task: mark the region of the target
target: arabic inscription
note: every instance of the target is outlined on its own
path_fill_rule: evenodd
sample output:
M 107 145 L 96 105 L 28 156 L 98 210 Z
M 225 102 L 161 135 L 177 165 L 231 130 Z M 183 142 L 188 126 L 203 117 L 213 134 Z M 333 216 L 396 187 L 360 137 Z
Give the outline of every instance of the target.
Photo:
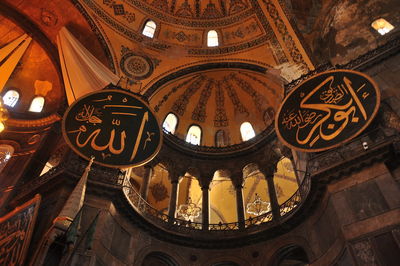
M 160 148 L 161 142 L 161 131 L 158 122 L 146 103 L 136 96 L 130 93 L 121 90 L 109 89 L 86 95 L 76 101 L 67 111 L 63 120 L 63 133 L 65 138 L 74 151 L 83 157 L 87 159 L 94 155 L 96 163 L 111 167 L 130 167 L 142 165 L 150 160 L 156 155 Z
M 317 152 L 335 147 L 347 141 L 361 133 L 368 126 L 375 116 L 379 107 L 380 99 L 380 92 L 374 81 L 363 73 L 347 70 L 336 70 L 322 73 L 311 78 L 302 83 L 291 92 L 286 98 L 281 106 L 276 118 L 275 125 L 279 137 L 286 145 L 294 149 L 309 152 Z

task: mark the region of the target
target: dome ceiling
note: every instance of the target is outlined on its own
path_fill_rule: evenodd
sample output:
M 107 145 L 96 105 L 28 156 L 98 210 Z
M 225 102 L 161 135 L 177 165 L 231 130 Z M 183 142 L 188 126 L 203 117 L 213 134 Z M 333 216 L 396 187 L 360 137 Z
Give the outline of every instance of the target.
M 150 98 L 150 104 L 158 116 L 161 123 L 170 112 L 175 114 L 179 120 L 175 135 L 181 138 L 185 137 L 189 127 L 194 124 L 199 125 L 202 129 L 202 138 L 201 145 L 210 146 L 215 146 L 215 135 L 218 130 L 224 130 L 228 136 L 228 145 L 236 144 L 242 142 L 240 131 L 240 125 L 244 122 L 251 122 L 256 134 L 262 131 L 271 124 L 274 114 L 283 96 L 283 89 L 277 78 L 267 74 L 241 69 L 218 69 L 189 74 L 165 84 L 158 89 Z
M 248 0 L 227 0 L 217 1 L 183 0 L 146 0 L 146 2 L 152 6 L 157 8 L 162 11 L 168 14 L 183 18 L 200 19 L 218 19 L 234 15 L 247 9 L 250 7 Z

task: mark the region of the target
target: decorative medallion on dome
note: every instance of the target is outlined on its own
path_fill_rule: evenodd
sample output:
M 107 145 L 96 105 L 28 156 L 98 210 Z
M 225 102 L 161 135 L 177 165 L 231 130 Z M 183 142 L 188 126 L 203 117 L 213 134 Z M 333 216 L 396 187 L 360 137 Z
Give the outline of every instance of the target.
M 149 59 L 145 58 L 146 57 L 139 56 L 133 53 L 127 53 L 121 58 L 120 65 L 122 71 L 127 77 L 135 79 L 143 79 L 149 76 L 153 72 L 153 68 L 152 63 Z
M 110 167 L 131 167 L 143 165 L 154 158 L 161 148 L 162 136 L 159 124 L 156 118 L 145 102 L 137 96 L 119 89 L 111 84 L 107 89 L 85 95 L 72 104 L 65 113 L 63 120 L 62 129 L 64 137 L 68 145 L 78 154 L 82 157 L 88 160 L 93 156 L 95 157 L 95 163 Z
M 378 110 L 380 102 L 380 92 L 375 82 L 369 77 L 363 73 L 350 70 L 335 70 L 324 72 L 314 76 L 298 85 L 286 98 L 282 104 L 276 117 L 275 124 L 277 134 L 284 144 L 294 149 L 309 152 L 317 152 L 333 148 L 342 144 L 350 140 L 360 134 L 373 120 Z
M 152 194 L 152 195 L 157 202 L 160 202 L 168 198 L 169 197 L 167 188 L 166 187 L 162 182 L 160 179 L 160 182 L 156 183 L 151 186 L 150 185 L 150 190 Z

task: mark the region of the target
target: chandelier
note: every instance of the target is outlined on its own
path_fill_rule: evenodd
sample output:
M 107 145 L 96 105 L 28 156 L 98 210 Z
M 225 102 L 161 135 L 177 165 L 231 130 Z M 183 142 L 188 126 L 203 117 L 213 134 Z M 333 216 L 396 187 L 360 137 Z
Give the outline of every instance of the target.
M 5 126 L 3 122 L 7 120 L 8 118 L 8 112 L 6 108 L 5 108 L 1 98 L 0 99 L 0 132 L 2 132 L 5 128 Z
M 186 220 L 188 221 L 192 221 L 199 216 L 201 212 L 201 208 L 194 203 L 192 201 L 190 197 L 189 197 L 186 204 L 181 204 L 178 208 L 177 212 L 178 216 L 182 217 Z
M 258 216 L 268 212 L 271 211 L 270 203 L 268 202 L 262 201 L 260 196 L 256 193 L 255 196 L 255 198 L 253 202 L 247 204 L 246 212 L 253 215 Z

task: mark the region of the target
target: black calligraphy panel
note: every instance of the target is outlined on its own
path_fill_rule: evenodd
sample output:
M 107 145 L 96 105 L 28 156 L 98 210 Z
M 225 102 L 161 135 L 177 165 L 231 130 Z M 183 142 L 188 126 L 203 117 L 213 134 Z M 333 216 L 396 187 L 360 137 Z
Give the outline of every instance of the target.
M 160 149 L 162 140 L 161 130 L 158 121 L 146 103 L 137 96 L 131 93 L 118 89 L 107 89 L 88 94 L 82 97 L 72 104 L 64 115 L 63 122 L 63 134 L 66 141 L 75 152 L 88 160 L 93 156 L 95 157 L 94 162 L 101 165 L 111 167 L 132 167 L 142 165 L 154 158 Z
M 337 146 L 353 138 L 359 134 L 368 126 L 375 116 L 378 110 L 380 102 L 380 92 L 375 82 L 365 74 L 350 70 L 335 70 L 322 73 L 312 77 L 299 85 L 286 97 L 277 114 L 275 121 L 275 126 L 278 136 L 284 144 L 294 149 L 309 152 L 316 152 L 326 150 Z
M 40 202 L 40 196 L 36 195 L 33 199 L 15 209 L 15 210 L 0 218 L 0 265 L 23 265 L 23 264 L 30 241 Z

